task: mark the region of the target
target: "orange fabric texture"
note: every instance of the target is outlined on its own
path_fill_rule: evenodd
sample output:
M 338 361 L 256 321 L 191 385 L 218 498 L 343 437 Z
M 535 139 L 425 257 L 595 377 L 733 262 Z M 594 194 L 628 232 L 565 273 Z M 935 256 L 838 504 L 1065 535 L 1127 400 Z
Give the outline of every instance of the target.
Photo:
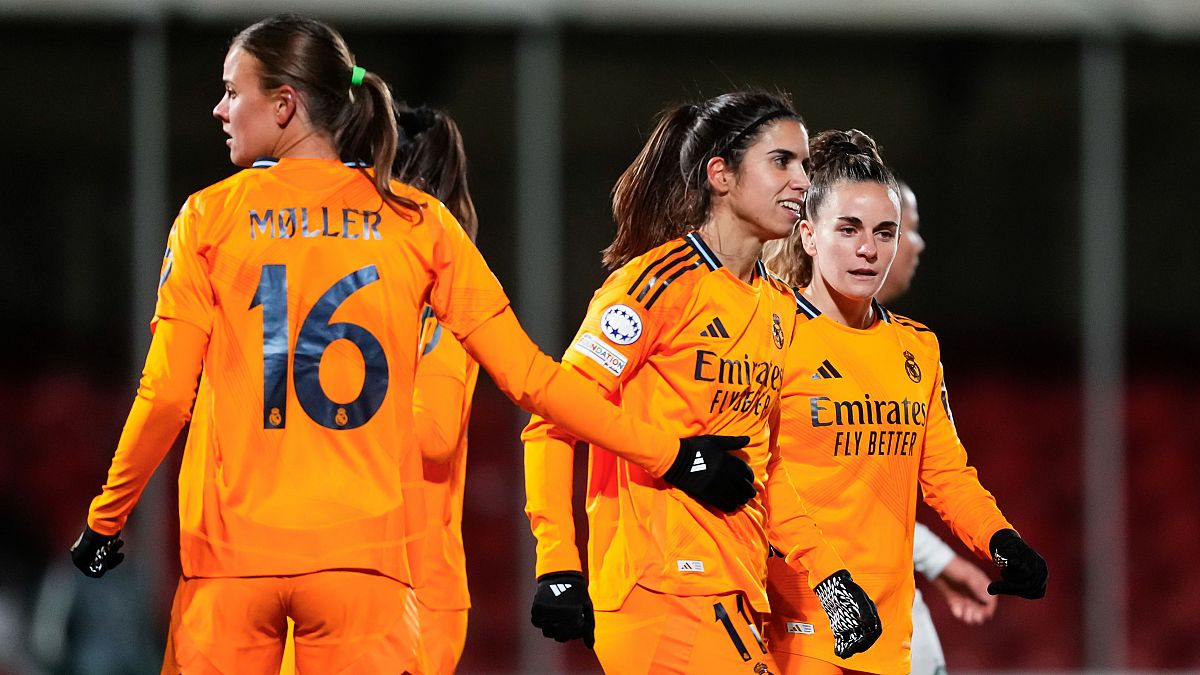
M 437 200 L 399 183 L 394 189 L 424 205 L 422 217 L 398 214 L 382 204 L 367 173 L 330 160 L 286 159 L 241 172 L 190 197 L 176 219 L 165 255 L 153 328 L 185 324 L 191 328 L 155 335 L 138 397 L 125 428 L 103 492 L 92 503 L 88 522 L 101 534 L 120 529 L 186 416 L 194 391 L 195 403 L 179 480 L 182 568 L 186 577 L 291 575 L 336 568 L 374 570 L 418 587 L 408 549 L 426 533 L 425 500 L 404 497 L 423 483 L 422 457 L 415 451 L 412 398 L 421 309 L 427 304 L 513 400 L 558 420 L 576 433 L 607 443 L 660 475 L 677 455 L 678 439 L 620 413 L 582 380 L 541 354 L 516 323 L 503 290 L 457 222 Z M 196 392 L 197 364 L 204 365 Z
M 783 380 L 782 366 L 797 311 L 792 291 L 758 267 L 752 283 L 744 283 L 723 267 L 696 232 L 649 251 L 613 273 L 593 297 L 586 318 L 562 361 L 590 378 L 607 397 L 679 437 L 709 434 L 750 436 L 750 445 L 736 453 L 748 461 L 756 476 L 759 495 L 732 515 L 707 508 L 670 485 L 597 445 L 590 447 L 588 488 L 590 594 L 597 610 L 618 610 L 635 585 L 681 597 L 743 591 L 755 609 L 766 612 L 765 565 L 768 546 L 767 500 L 777 508 L 780 528 L 791 537 L 787 550 L 802 543 L 796 554 L 825 566 L 841 564 L 801 508 L 784 471 L 773 468 L 770 422 Z M 572 434 L 536 416 L 524 431 L 527 510 L 537 541 L 537 574 L 581 569 L 571 517 Z
M 467 634 L 469 609 L 443 610 L 430 608 L 423 603 L 418 594 L 418 607 L 421 629 L 421 635 L 419 647 L 428 673 L 436 675 L 451 675 L 455 672 L 464 650 Z
M 329 571 L 299 576 L 213 579 L 180 579 L 173 604 L 168 650 L 162 672 L 193 674 L 222 673 L 275 674 L 280 672 L 289 615 L 295 618 L 295 673 L 334 673 L 428 672 L 417 656 L 420 628 L 415 596 L 411 588 L 386 576 L 344 571 Z
M 801 302 L 807 313 L 798 325 L 793 349 L 787 355 L 779 447 L 807 509 L 847 563 L 855 580 L 877 604 L 884 634 L 870 650 L 844 661 L 834 656 L 829 622 L 809 584 L 802 582 L 791 568 L 773 559 L 770 564 L 771 619 L 769 633 L 773 651 L 803 654 L 852 669 L 878 673 L 908 673 L 910 666 L 911 611 L 914 590 L 912 551 L 918 484 L 926 500 L 968 546 L 985 558 L 989 539 L 995 531 L 1011 526 L 998 509 L 991 494 L 981 486 L 954 429 L 944 385 L 936 336 L 922 325 L 876 307 L 883 319 L 867 330 L 855 330 L 829 319 L 805 301 Z
M 440 610 L 464 610 L 470 607 L 462 532 L 462 520 L 467 458 L 467 432 L 473 392 L 478 378 L 479 366 L 466 352 L 457 340 L 431 317 L 425 323 L 420 360 L 417 367 L 413 402 L 416 435 L 423 461 L 423 485 L 428 523 L 427 536 L 417 542 L 418 549 L 413 557 L 421 566 L 419 577 L 423 580 L 416 590 L 423 605 Z
M 844 668 L 825 661 L 797 654 L 776 651 L 772 653 L 778 666 L 778 673 L 782 675 L 857 675 L 863 672 Z
M 740 594 L 698 595 L 683 597 L 656 593 L 639 586 L 633 589 L 620 612 L 597 611 L 595 652 L 605 672 L 625 675 L 658 674 L 697 675 L 713 674 L 778 675 L 778 670 L 762 639 L 760 618 Z

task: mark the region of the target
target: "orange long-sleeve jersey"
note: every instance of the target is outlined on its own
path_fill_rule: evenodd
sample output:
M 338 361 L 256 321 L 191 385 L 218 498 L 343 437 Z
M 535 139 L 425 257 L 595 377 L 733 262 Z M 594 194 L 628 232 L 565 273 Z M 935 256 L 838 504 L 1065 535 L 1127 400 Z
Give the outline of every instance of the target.
M 478 378 L 479 366 L 456 339 L 440 327 L 429 308 L 423 315 L 424 321 L 421 355 L 417 368 L 413 401 L 416 437 L 423 458 L 423 484 L 428 531 L 420 546 L 419 557 L 423 584 L 415 590 L 423 604 L 431 609 L 446 610 L 468 609 L 470 605 L 462 531 L 462 524 L 467 455 L 467 432 L 473 392 Z
M 782 397 L 780 445 L 784 460 L 810 514 L 846 561 L 854 577 L 878 605 L 884 633 L 872 649 L 843 661 L 833 655 L 834 640 L 818 598 L 786 565 L 770 564 L 771 649 L 817 657 L 851 669 L 881 673 L 907 673 L 910 669 L 911 610 L 914 592 L 912 551 L 918 483 L 928 502 L 968 546 L 987 559 L 989 539 L 997 530 L 1010 527 L 990 494 L 981 486 L 954 428 L 945 388 L 937 339 L 927 327 L 874 305 L 880 320 L 867 330 L 857 330 L 830 319 L 801 296 L 802 309 L 792 350 L 788 353 Z
M 140 387 L 101 493 L 92 503 L 87 523 L 96 531 L 111 535 L 122 528 L 151 474 L 190 414 L 192 420 L 179 479 L 181 563 L 188 577 L 287 575 L 330 569 L 370 569 L 417 586 L 407 547 L 425 535 L 424 501 L 404 498 L 423 482 L 421 455 L 413 437 L 412 395 L 421 310 L 426 304 L 512 399 L 598 442 L 609 443 L 656 476 L 665 472 L 678 452 L 678 439 L 624 414 L 596 393 L 593 386 L 541 354 L 516 323 L 503 290 L 457 222 L 437 199 L 397 183 L 397 192 L 423 205 L 421 216 L 393 211 L 376 193 L 369 173 L 334 161 L 289 158 L 262 162 L 190 197 L 174 222 L 160 280 L 152 344 Z
M 563 361 L 595 381 L 596 387 L 624 409 L 657 421 L 660 427 L 680 436 L 714 434 L 750 436 L 750 443 L 738 453 L 754 470 L 758 495 L 732 515 L 708 508 L 595 443 L 590 447 L 588 489 L 590 594 L 597 610 L 618 610 L 635 585 L 674 595 L 709 595 L 743 590 L 757 611 L 766 611 L 765 574 L 769 540 L 788 554 L 788 560 L 809 570 L 814 585 L 845 565 L 803 511 L 772 442 L 771 425 L 783 379 L 782 367 L 797 313 L 795 294 L 758 264 L 752 283 L 742 282 L 725 268 L 696 232 L 648 251 L 613 273 L 593 297 L 586 317 Z M 537 542 L 537 573 L 581 569 L 571 516 L 572 435 L 535 416 L 524 434 L 528 513 Z

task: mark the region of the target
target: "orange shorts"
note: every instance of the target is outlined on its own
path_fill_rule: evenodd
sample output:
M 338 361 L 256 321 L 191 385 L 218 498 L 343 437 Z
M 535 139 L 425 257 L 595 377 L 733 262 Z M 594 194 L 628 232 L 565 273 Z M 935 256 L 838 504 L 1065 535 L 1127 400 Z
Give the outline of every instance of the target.
M 415 596 L 411 588 L 389 577 L 369 573 L 345 571 L 328 571 L 289 577 L 180 579 L 171 612 L 171 624 L 163 670 L 164 675 L 234 673 L 277 675 L 280 671 L 289 616 L 295 620 L 296 671 L 300 673 L 372 673 L 423 672 L 418 651 L 420 628 Z
M 626 674 L 645 673 L 713 674 L 778 675 L 774 659 L 768 652 L 761 638 L 761 620 L 739 593 L 704 596 L 671 596 L 635 586 L 619 611 L 597 611 L 595 652 L 605 672 Z
M 462 655 L 466 640 L 469 610 L 443 610 L 433 609 L 422 603 L 419 591 L 417 595 L 421 633 L 421 647 L 428 672 L 440 675 L 449 675 L 453 674 Z
M 455 671 L 464 649 L 467 629 L 468 610 L 438 610 L 427 607 L 418 596 L 419 621 L 421 628 L 421 637 L 419 648 L 424 652 L 424 662 L 429 671 L 438 675 L 452 675 Z M 288 628 L 279 675 L 296 675 L 294 629 L 294 622 L 289 616 L 287 620 Z

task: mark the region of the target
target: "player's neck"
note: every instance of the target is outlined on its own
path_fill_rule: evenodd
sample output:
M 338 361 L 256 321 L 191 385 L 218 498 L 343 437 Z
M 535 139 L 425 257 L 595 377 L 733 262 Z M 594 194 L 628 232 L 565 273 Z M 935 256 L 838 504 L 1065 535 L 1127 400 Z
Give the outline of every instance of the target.
M 763 246 L 761 239 L 737 227 L 726 218 L 713 218 L 699 228 L 699 234 L 725 267 L 739 279 L 750 284 L 755 273 L 755 264 L 761 257 Z
M 865 329 L 873 325 L 876 319 L 871 298 L 853 298 L 840 294 L 821 279 L 814 279 L 804 291 L 805 297 L 810 301 L 828 318 L 855 329 Z
M 336 148 L 331 140 L 325 135 L 314 130 L 310 127 L 293 127 L 289 126 L 276 142 L 272 155 L 277 158 L 302 158 L 336 160 L 340 158 Z

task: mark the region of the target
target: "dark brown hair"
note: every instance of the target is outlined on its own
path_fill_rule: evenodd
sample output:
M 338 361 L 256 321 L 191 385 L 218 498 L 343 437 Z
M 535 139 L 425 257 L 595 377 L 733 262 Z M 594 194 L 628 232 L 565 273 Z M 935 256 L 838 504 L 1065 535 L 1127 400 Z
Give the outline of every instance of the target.
M 442 201 L 459 222 L 473 241 L 477 236 L 478 220 L 467 182 L 467 159 L 461 133 L 455 121 L 443 111 L 423 106 L 412 108 L 401 105 L 397 111 L 397 120 L 400 130 L 400 140 L 393 169 L 395 177 L 400 181 L 427 192 Z
M 840 182 L 877 182 L 888 188 L 899 198 L 899 189 L 896 179 L 884 163 L 878 146 L 870 136 L 856 128 L 845 131 L 833 130 L 822 131 L 810 140 L 811 184 L 805 196 L 805 218 L 811 220 L 834 188 Z M 793 286 L 802 287 L 812 282 L 812 258 L 804 251 L 798 227 L 788 239 L 768 242 L 764 249 L 764 261 L 770 269 Z
M 354 59 L 341 35 L 333 28 L 319 21 L 298 15 L 285 13 L 266 18 L 242 30 L 233 40 L 230 48 L 240 48 L 257 59 L 260 66 L 260 86 L 268 92 L 286 84 L 300 92 L 303 105 L 313 126 L 333 139 L 336 148 L 343 161 L 360 162 L 374 167 L 374 184 L 381 197 L 401 214 L 405 209 L 420 218 L 420 205 L 410 199 L 397 195 L 391 188 L 392 168 L 398 141 L 394 101 L 388 84 L 372 72 L 366 72 L 359 87 L 352 84 Z
M 746 151 L 769 125 L 781 119 L 800 120 L 787 94 L 758 91 L 744 91 L 724 94 L 700 103 L 679 105 L 662 111 L 654 128 L 641 151 L 620 177 L 613 190 L 613 214 L 618 229 L 614 241 L 603 251 L 605 264 L 610 268 L 617 268 L 636 256 L 702 225 L 709 215 L 711 207 L 711 188 L 707 179 L 706 166 L 713 157 L 723 157 L 736 172 Z

